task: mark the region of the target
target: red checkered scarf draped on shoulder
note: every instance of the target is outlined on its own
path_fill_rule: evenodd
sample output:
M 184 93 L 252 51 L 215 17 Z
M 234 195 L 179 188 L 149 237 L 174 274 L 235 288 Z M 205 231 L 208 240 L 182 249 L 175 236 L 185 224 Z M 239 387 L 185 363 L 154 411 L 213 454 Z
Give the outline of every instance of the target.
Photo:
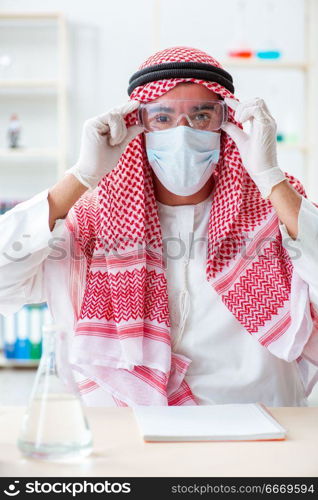
M 146 404 L 174 405 L 197 404 L 184 378 L 190 359 L 171 352 L 167 286 L 162 257 L 162 237 L 150 168 L 146 155 L 143 133 L 130 142 L 115 168 L 103 178 L 94 192 L 83 196 L 73 207 L 73 213 L 81 238 L 81 247 L 87 258 L 86 284 L 75 332 L 73 353 L 87 378 L 111 393 L 117 404 L 131 405 Z M 206 278 L 221 296 L 223 302 L 248 332 L 266 346 L 286 331 L 290 323 L 288 319 L 288 304 L 291 287 L 292 263 L 281 243 L 277 217 L 270 201 L 262 199 L 258 189 L 245 170 L 235 142 L 222 130 L 220 159 L 214 173 L 216 183 L 210 213 L 208 232 L 208 252 L 206 266 Z M 135 88 L 130 98 L 143 102 L 153 101 L 175 87 L 178 83 L 189 81 L 202 85 L 224 97 L 235 98 L 232 93 L 219 84 L 194 78 L 171 78 L 148 83 Z M 139 69 L 165 62 L 180 61 L 192 61 L 221 66 L 214 58 L 202 51 L 187 47 L 173 47 L 157 53 L 146 60 Z M 249 251 L 256 241 L 258 247 L 252 258 L 247 258 L 243 251 L 246 236 L 249 242 Z M 288 174 L 290 182 L 301 194 L 305 194 L 298 180 Z M 137 111 L 133 111 L 125 119 L 127 126 L 135 124 Z M 241 127 L 233 118 L 233 111 L 229 109 L 229 120 Z

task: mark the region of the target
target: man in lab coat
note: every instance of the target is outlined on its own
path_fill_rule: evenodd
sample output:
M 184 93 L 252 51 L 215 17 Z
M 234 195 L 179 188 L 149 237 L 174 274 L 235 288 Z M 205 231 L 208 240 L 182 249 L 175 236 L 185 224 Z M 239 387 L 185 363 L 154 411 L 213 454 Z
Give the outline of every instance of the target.
M 54 319 L 62 323 L 72 339 L 71 358 L 79 389 L 88 405 L 201 404 L 260 401 L 271 406 L 307 405 L 307 397 L 318 377 L 318 355 L 313 348 L 317 331 L 318 288 L 317 283 L 317 257 L 313 242 L 317 236 L 318 208 L 307 199 L 299 181 L 280 169 L 276 155 L 276 124 L 263 99 L 254 98 L 241 103 L 235 98 L 232 78 L 215 59 L 204 52 L 186 47 L 172 47 L 150 57 L 130 80 L 128 102 L 84 123 L 79 159 L 56 185 L 16 208 L 17 223 L 25 232 L 35 230 L 30 227 L 31 213 L 40 226 L 22 265 L 3 258 L 0 312 L 9 314 L 28 301 L 47 300 Z M 49 235 L 62 240 L 63 258 L 53 258 Z M 213 113 L 222 108 L 228 112 L 228 120 L 213 121 Z M 12 210 L 2 221 L 4 230 L 15 222 Z M 10 234 L 4 245 L 8 249 L 17 236 Z M 249 134 L 243 130 L 242 122 L 251 124 Z

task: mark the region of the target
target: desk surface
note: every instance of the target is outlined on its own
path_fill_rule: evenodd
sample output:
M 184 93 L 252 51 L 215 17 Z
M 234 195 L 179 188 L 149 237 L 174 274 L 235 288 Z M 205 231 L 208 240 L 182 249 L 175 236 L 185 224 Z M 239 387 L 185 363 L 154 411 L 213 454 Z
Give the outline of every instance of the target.
M 0 476 L 5 477 L 49 476 L 126 477 L 151 476 L 176 477 L 192 476 L 213 477 L 273 477 L 311 476 L 318 477 L 318 407 L 291 407 L 269 408 L 273 415 L 288 431 L 286 441 L 245 442 L 150 443 L 144 443 L 140 435 L 131 408 L 85 408 L 92 429 L 94 441 L 94 450 L 91 456 L 83 459 L 78 463 L 47 463 L 23 458 L 16 446 L 16 442 L 24 409 L 20 407 L 0 407 Z

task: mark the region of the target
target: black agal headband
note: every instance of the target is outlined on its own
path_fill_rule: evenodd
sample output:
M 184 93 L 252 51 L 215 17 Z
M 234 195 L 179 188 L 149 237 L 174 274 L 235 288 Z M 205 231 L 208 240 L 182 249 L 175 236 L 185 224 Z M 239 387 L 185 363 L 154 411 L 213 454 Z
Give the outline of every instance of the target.
M 128 95 L 130 96 L 134 89 L 138 86 L 154 81 L 172 78 L 193 78 L 205 80 L 218 83 L 227 89 L 232 93 L 234 93 L 233 77 L 228 72 L 221 68 L 206 63 L 192 62 L 169 62 L 159 64 L 144 68 L 134 73 L 129 80 Z

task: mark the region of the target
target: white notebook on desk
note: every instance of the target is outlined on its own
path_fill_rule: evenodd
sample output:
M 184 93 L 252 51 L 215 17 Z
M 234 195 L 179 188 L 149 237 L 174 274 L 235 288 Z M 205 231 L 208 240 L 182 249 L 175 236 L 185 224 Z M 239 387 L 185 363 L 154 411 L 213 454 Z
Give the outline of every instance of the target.
M 285 439 L 287 430 L 276 421 L 263 404 L 259 403 L 248 403 L 246 404 L 231 404 L 192 406 L 139 406 L 134 408 L 134 412 L 138 426 L 144 441 L 219 441 L 262 440 L 280 440 Z

